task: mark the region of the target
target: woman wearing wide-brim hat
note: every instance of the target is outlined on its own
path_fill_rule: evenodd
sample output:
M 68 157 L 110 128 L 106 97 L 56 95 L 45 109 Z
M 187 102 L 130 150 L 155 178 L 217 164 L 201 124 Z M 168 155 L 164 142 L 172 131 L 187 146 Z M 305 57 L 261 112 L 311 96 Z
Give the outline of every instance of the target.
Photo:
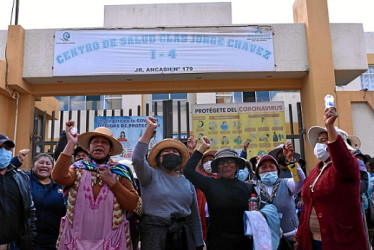
M 109 247 L 112 249 L 123 249 L 127 250 L 132 248 L 130 239 L 129 224 L 126 217 L 126 211 L 131 211 L 136 208 L 139 198 L 138 194 L 134 187 L 133 177 L 131 172 L 128 167 L 111 161 L 110 156 L 121 153 L 122 149 L 121 143 L 116 140 L 109 129 L 104 127 L 98 127 L 92 132 L 88 132 L 81 135 L 72 132 L 74 125 L 74 121 L 67 121 L 66 127 L 67 144 L 60 155 L 52 172 L 52 177 L 55 182 L 68 188 L 68 196 L 67 215 L 61 219 L 60 235 L 58 245 L 58 249 L 105 249 Z M 71 156 L 77 143 L 82 147 L 86 149 L 89 155 L 88 159 L 83 159 L 76 162 L 70 166 L 71 162 Z
M 248 210 L 248 203 L 251 193 L 256 193 L 252 184 L 245 183 L 237 179 L 235 175 L 238 170 L 245 167 L 245 162 L 243 158 L 240 158 L 235 150 L 228 148 L 221 149 L 215 154 L 215 158 L 211 163 L 211 167 L 213 172 L 219 173 L 219 178 L 215 178 L 201 174 L 195 168 L 206 150 L 210 148 L 210 143 L 207 137 L 202 137 L 200 146 L 194 152 L 184 168 L 184 174 L 192 183 L 204 193 L 207 201 L 210 219 L 207 235 L 207 249 L 211 250 L 220 249 L 234 249 L 238 250 L 245 249 L 252 249 L 252 242 L 244 233 L 244 223 L 243 216 L 245 211 Z
M 182 142 L 172 139 L 165 139 L 154 146 L 147 157 L 149 143 L 153 136 L 158 125 L 156 119 L 152 117 L 146 118 L 147 126 L 143 134 L 140 138 L 134 150 L 132 159 L 134 168 L 141 188 L 143 207 L 143 215 L 140 227 L 141 249 L 161 250 L 165 249 L 186 250 L 202 248 L 204 244 L 202 236 L 202 231 L 197 206 L 196 194 L 193 185 L 181 174 L 181 170 L 189 158 L 189 154 L 187 148 Z
M 320 160 L 317 164 L 309 173 L 304 183 L 302 191 L 302 198 L 304 202 L 304 207 L 301 213 L 298 230 L 296 235 L 297 243 L 300 249 L 344 249 L 348 250 L 353 249 L 368 249 L 368 243 L 361 211 L 360 192 L 360 173 L 357 160 L 350 151 L 353 149 L 347 142 L 347 133 L 334 126 L 338 114 L 335 107 L 325 108 L 324 115 L 324 120 L 325 128 L 317 126 L 312 127 L 308 132 L 308 138 L 310 143 L 314 149 L 315 156 Z

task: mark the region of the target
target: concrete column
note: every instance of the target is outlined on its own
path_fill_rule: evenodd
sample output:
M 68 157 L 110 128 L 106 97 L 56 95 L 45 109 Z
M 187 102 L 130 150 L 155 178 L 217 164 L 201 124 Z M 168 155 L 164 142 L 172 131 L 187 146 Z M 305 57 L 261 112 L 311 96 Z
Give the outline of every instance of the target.
M 22 78 L 23 63 L 25 30 L 20 25 L 12 25 L 8 27 L 7 46 L 7 62 L 8 66 L 6 69 L 8 73 L 7 81 L 5 83 L 5 90 L 9 93 L 3 94 L 5 98 L 11 99 L 5 102 L 8 103 L 7 121 L 8 125 L 4 132 L 15 141 L 16 147 L 16 155 L 20 149 L 27 148 L 31 149 L 32 144 L 30 139 L 32 135 L 33 125 L 33 118 L 35 103 L 35 97 L 31 95 L 31 85 Z M 23 164 L 23 169 L 29 169 L 31 161 L 29 156 Z M 11 94 L 13 98 L 19 96 L 18 100 L 9 97 Z
M 35 97 L 29 94 L 25 94 L 20 97 L 18 105 L 18 113 L 16 139 L 15 144 L 16 142 L 16 154 L 21 149 L 27 148 L 30 149 L 29 156 L 31 155 L 32 143 L 31 139 L 33 130 L 34 122 Z M 30 157 L 28 157 L 23 164 L 22 168 L 28 170 L 29 170 L 32 161 Z M 17 111 L 17 109 L 14 110 Z
M 305 23 L 308 55 L 309 70 L 309 74 L 304 77 L 301 89 L 301 95 L 304 127 L 308 130 L 312 126 L 317 125 L 324 126 L 323 120 L 324 108 L 324 96 L 329 93 L 335 97 L 335 82 L 333 58 L 329 19 L 328 14 L 328 6 L 326 0 L 295 0 L 293 7 L 294 19 L 294 23 Z M 313 153 L 313 149 L 306 139 L 305 146 L 306 159 L 308 170 L 314 167 L 317 160 Z

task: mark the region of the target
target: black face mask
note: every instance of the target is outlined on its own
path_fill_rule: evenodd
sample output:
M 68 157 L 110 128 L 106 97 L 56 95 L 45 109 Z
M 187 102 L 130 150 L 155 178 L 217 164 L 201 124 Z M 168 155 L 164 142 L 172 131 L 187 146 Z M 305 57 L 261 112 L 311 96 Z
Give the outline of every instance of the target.
M 162 160 L 161 167 L 169 171 L 173 171 L 174 170 L 179 166 L 181 165 L 181 158 L 180 156 L 173 153 L 168 153 L 170 154 L 166 154 L 162 155 Z
M 286 166 L 287 166 L 287 164 L 286 157 L 283 155 L 279 157 L 277 161 L 279 165 Z

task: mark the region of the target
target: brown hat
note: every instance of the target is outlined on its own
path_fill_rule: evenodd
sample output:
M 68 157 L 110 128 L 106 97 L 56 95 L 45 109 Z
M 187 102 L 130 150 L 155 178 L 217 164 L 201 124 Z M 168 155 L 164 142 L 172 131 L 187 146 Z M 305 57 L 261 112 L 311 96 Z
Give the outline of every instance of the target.
M 204 161 L 204 157 L 205 158 L 208 156 L 213 156 L 214 157 L 217 152 L 216 150 L 210 150 L 212 151 L 208 151 L 204 153 L 201 159 L 201 163 L 202 162 Z
M 181 141 L 169 138 L 168 138 L 161 141 L 154 146 L 151 150 L 148 156 L 148 162 L 150 166 L 154 168 L 158 167 L 157 165 L 156 158 L 163 149 L 172 148 L 176 149 L 179 151 L 181 158 L 182 162 L 180 167 L 177 169 L 179 169 L 183 168 L 189 158 L 189 154 L 187 148 Z
M 116 155 L 122 153 L 123 149 L 122 145 L 118 140 L 114 138 L 112 133 L 108 128 L 104 127 L 98 127 L 92 132 L 87 132 L 82 134 L 78 136 L 78 144 L 82 147 L 86 149 L 88 149 L 91 138 L 95 136 L 102 136 L 107 138 L 111 143 L 112 148 L 111 146 L 112 154 L 110 155 Z
M 280 170 L 279 165 L 275 158 L 270 155 L 263 155 L 258 161 L 257 163 L 255 172 L 258 179 L 260 179 L 259 170 L 260 167 L 264 161 L 268 160 L 272 161 L 275 165 L 277 169 L 278 175 L 280 174 Z

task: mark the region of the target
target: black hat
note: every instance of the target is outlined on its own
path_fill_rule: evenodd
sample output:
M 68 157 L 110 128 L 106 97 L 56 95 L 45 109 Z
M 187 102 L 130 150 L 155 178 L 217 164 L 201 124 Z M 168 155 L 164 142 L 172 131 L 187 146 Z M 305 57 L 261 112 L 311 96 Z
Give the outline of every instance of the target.
M 74 158 L 79 152 L 83 152 L 87 154 L 88 156 L 88 152 L 86 150 L 79 146 L 77 146 L 74 150 L 74 154 L 73 152 Z
M 0 145 L 4 144 L 5 142 L 10 148 L 14 148 L 15 146 L 14 142 L 11 140 L 5 135 L 1 133 L 0 134 Z

